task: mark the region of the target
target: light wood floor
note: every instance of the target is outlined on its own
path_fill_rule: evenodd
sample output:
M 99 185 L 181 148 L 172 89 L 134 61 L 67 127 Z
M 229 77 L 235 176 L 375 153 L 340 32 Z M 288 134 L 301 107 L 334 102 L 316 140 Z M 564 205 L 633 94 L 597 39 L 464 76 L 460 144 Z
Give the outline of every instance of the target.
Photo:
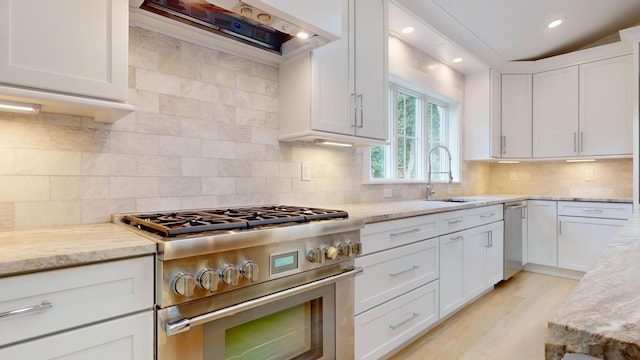
M 554 313 L 559 305 L 577 284 L 578 281 L 528 272 L 520 272 L 513 277 L 459 312 L 395 355 L 390 359 L 397 360 L 436 360 L 459 359 L 479 360 L 483 359 L 500 360 L 537 360 L 544 359 L 544 345 L 547 334 L 547 321 Z

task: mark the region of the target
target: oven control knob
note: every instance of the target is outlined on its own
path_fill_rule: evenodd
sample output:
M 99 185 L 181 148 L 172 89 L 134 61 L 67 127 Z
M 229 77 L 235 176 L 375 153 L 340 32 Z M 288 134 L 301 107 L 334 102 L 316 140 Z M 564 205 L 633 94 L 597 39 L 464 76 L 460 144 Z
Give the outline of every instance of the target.
M 350 242 L 339 242 L 336 246 L 338 249 L 339 255 L 348 257 L 349 258 L 353 257 L 353 249 Z
M 196 285 L 194 277 L 189 273 L 178 273 L 174 278 L 172 287 L 174 292 L 179 295 L 187 297 L 192 297 Z
M 232 286 L 236 286 L 238 285 L 239 275 L 239 271 L 237 267 L 233 265 L 227 265 L 221 269 L 219 275 L 221 280 L 225 283 Z
M 243 277 L 253 282 L 257 280 L 258 276 L 259 267 L 256 263 L 250 260 L 245 262 L 244 263 L 241 267 L 240 272 Z
M 197 278 L 197 285 L 202 288 L 206 290 L 213 291 L 217 290 L 220 277 L 216 271 L 216 270 L 209 268 L 204 268 L 198 273 Z
M 324 247 L 318 247 L 320 248 L 315 248 L 308 251 L 307 256 L 306 256 L 309 261 L 315 263 L 324 263 L 325 257 L 325 251 Z
M 337 258 L 338 254 L 338 250 L 337 248 L 333 246 L 330 246 L 326 248 L 326 257 L 331 260 L 335 260 Z

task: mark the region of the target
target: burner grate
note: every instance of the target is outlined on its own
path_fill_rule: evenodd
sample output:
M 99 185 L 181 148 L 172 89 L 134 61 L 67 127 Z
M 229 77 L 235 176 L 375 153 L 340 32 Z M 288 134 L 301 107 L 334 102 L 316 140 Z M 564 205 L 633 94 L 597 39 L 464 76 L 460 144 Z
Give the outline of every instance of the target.
M 345 219 L 349 217 L 346 211 L 314 208 L 278 205 L 274 206 L 249 207 L 221 209 L 207 209 L 161 213 L 154 213 L 130 215 L 125 215 L 121 221 L 143 230 L 151 232 L 167 237 L 183 236 L 215 231 L 244 230 L 267 226 L 284 226 L 289 224 L 304 223 L 314 221 L 334 219 Z

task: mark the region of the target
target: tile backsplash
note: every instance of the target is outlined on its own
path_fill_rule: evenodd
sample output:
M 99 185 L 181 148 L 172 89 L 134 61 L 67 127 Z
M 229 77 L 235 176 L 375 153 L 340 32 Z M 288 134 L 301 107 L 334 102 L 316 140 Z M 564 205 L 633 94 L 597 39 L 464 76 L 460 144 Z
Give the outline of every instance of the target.
M 338 205 L 343 203 L 419 199 L 425 196 L 424 184 L 394 185 L 362 185 L 362 149 L 338 149 L 299 143 L 278 143 L 278 68 L 273 67 L 138 28 L 132 27 L 130 33 L 129 78 L 129 100 L 136 108 L 135 112 L 111 124 L 95 123 L 91 118 L 45 113 L 33 117 L 0 112 L 0 230 L 23 229 L 110 221 L 110 214 L 144 211 L 282 203 L 296 205 Z M 437 196 L 509 192 L 545 191 L 545 181 L 537 177 L 539 170 L 554 178 L 561 175 L 558 169 L 527 167 L 519 170 L 523 180 L 517 183 L 504 180 L 505 168 L 482 162 L 463 162 L 461 184 L 436 184 Z M 563 192 L 610 193 L 631 197 L 631 159 L 596 164 L 595 181 L 572 187 L 570 182 L 558 188 Z M 311 181 L 301 181 L 301 165 L 303 161 L 311 163 Z M 383 189 L 392 189 L 392 198 L 383 198 Z M 623 170 L 624 176 L 613 176 Z M 532 174 L 524 182 L 526 172 Z

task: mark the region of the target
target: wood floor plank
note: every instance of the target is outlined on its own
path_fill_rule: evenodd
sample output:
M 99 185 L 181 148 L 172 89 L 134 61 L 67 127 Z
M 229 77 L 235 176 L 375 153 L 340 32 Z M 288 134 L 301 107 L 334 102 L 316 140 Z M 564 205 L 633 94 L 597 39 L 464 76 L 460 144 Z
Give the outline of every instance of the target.
M 544 345 L 547 334 L 547 322 L 560 304 L 577 284 L 579 281 L 523 271 L 513 277 L 459 312 L 390 358 L 392 360 L 446 360 L 450 359 L 471 360 L 535 360 L 544 359 Z

